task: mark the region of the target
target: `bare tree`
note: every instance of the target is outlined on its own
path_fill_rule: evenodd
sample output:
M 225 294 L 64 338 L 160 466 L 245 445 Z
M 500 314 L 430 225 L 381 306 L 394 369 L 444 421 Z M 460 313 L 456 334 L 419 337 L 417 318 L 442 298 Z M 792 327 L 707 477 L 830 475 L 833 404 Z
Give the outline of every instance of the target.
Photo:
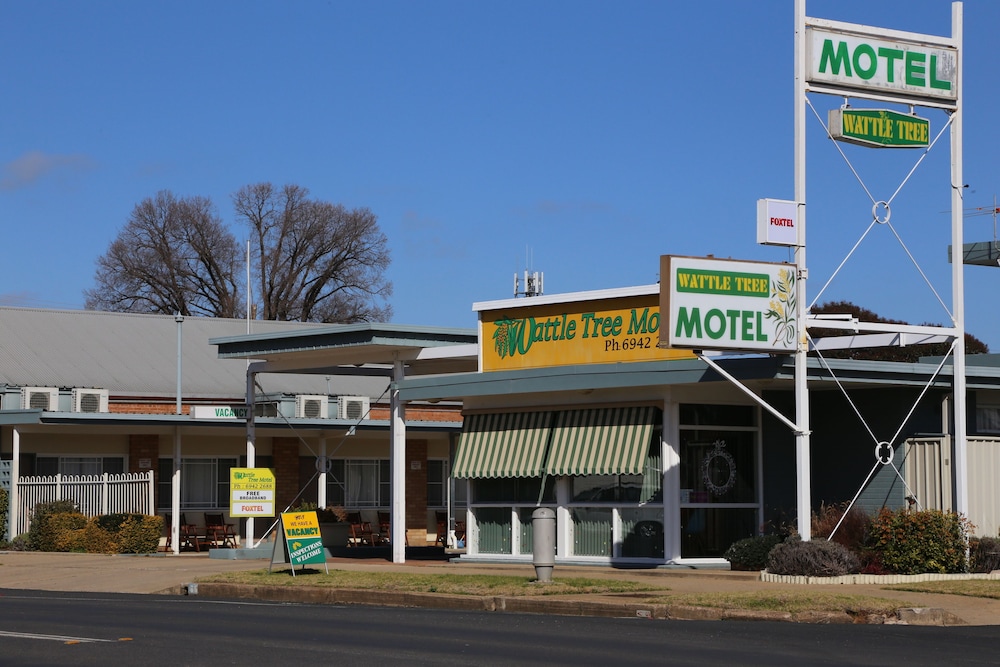
M 146 198 L 134 208 L 125 226 L 103 256 L 98 259 L 94 288 L 84 291 L 86 308 L 112 311 L 238 317 L 241 309 L 239 274 L 242 260 L 238 243 L 216 213 L 211 200 L 200 197 L 177 199 L 170 191 L 161 191 L 153 198 Z
M 264 319 L 335 322 L 382 321 L 391 318 L 391 308 L 384 300 L 392 294 L 392 284 L 383 276 L 390 262 L 386 236 L 380 231 L 375 214 L 365 208 L 350 210 L 341 205 L 310 199 L 308 190 L 294 184 L 277 189 L 269 182 L 242 187 L 233 197 L 236 216 L 248 225 L 253 248 L 252 254 L 257 274 L 257 297 L 261 302 L 260 316 Z

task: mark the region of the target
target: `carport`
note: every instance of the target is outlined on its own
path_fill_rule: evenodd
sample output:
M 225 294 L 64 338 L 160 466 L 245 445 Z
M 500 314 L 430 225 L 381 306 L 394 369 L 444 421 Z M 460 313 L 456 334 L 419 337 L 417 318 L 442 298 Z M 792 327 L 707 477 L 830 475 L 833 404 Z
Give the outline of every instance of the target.
M 281 373 L 335 375 L 377 375 L 391 377 L 390 401 L 391 541 L 393 563 L 405 562 L 405 452 L 406 434 L 405 405 L 399 395 L 398 383 L 408 376 L 474 372 L 478 370 L 478 335 L 475 329 L 446 328 L 364 323 L 349 325 L 339 325 L 287 333 L 253 334 L 209 339 L 209 343 L 217 346 L 219 357 L 225 359 L 243 358 L 249 361 L 247 369 L 246 399 L 249 407 L 246 427 L 248 467 L 254 467 L 256 442 L 254 409 L 256 375 L 263 373 Z M 246 531 L 247 543 L 254 543 L 254 519 L 248 519 Z

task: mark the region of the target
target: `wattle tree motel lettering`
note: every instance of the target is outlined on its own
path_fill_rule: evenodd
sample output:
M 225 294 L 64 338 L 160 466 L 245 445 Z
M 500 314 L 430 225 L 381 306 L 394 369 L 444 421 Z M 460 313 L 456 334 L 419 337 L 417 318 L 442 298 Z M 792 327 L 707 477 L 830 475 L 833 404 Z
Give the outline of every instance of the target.
M 661 315 L 647 307 L 642 309 L 633 308 L 627 317 L 620 314 L 607 315 L 596 312 L 589 312 L 576 315 L 564 314 L 543 318 L 528 317 L 519 319 L 502 319 L 495 321 L 494 343 L 497 354 L 502 358 L 527 354 L 534 344 L 581 339 L 602 339 L 605 352 L 638 349 L 652 349 L 657 346 L 653 336 L 659 329 Z
M 704 311 L 698 306 L 682 306 L 678 309 L 673 335 L 678 338 L 719 340 L 726 338 L 730 340 L 763 343 L 768 341 L 768 336 L 763 329 L 765 313 L 760 310 L 746 310 L 711 308 Z M 676 292 L 749 297 L 768 299 L 771 295 L 769 275 L 763 274 L 743 273 L 694 269 L 679 269 L 676 274 Z

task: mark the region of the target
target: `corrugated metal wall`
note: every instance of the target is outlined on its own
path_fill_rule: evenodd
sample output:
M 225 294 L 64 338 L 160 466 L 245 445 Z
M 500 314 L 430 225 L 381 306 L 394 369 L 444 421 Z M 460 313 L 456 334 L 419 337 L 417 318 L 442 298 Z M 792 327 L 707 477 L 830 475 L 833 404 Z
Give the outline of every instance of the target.
M 923 508 L 950 511 L 953 507 L 953 498 L 952 442 L 950 436 L 914 438 L 906 440 L 906 456 L 904 470 L 907 483 Z M 992 437 L 972 436 L 967 439 L 968 459 L 969 519 L 975 526 L 975 534 L 979 536 L 997 536 L 1000 529 L 1000 475 L 1000 438 Z
M 905 442 L 905 453 L 904 476 L 911 491 L 916 498 L 921 508 L 950 511 L 952 507 L 952 497 L 951 440 L 948 435 L 943 436 L 911 438 Z
M 968 441 L 969 467 L 968 475 L 970 492 L 969 505 L 970 520 L 976 525 L 976 535 L 996 537 L 1000 528 L 1000 487 L 997 482 L 1000 478 L 1000 438 L 970 437 Z

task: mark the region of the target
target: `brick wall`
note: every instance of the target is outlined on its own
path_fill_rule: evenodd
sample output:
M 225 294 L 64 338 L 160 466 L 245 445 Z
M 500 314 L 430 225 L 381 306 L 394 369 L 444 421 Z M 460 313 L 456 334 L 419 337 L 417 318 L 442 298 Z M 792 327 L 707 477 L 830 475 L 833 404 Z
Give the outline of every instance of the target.
M 299 442 L 297 438 L 275 437 L 272 442 L 273 466 L 275 472 L 276 494 L 276 513 L 284 510 L 295 498 L 299 490 Z
M 138 435 L 134 434 L 128 436 L 129 458 L 129 473 L 145 472 L 151 468 L 154 472 L 154 479 L 158 479 L 159 436 L 155 434 L 146 434 Z M 148 466 L 144 465 L 148 462 Z
M 406 494 L 406 531 L 409 544 L 413 546 L 423 546 L 427 541 L 427 453 L 428 445 L 426 440 L 408 440 L 406 444 L 405 476 Z

